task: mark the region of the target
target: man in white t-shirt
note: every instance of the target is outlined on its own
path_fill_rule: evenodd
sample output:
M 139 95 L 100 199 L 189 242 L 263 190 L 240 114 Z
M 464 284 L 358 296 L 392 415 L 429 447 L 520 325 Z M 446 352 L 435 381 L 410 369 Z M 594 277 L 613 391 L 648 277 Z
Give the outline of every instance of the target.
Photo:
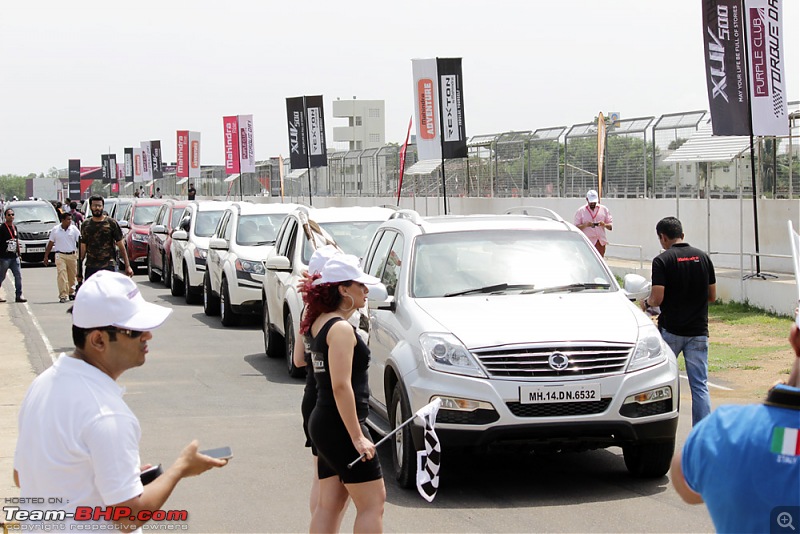
M 115 382 L 127 370 L 144 364 L 153 330 L 162 324 L 173 310 L 145 301 L 135 283 L 125 275 L 108 271 L 101 271 L 85 281 L 77 295 L 72 312 L 74 351 L 72 355 L 61 354 L 56 362 L 33 381 L 22 404 L 19 417 L 19 435 L 14 460 L 14 479 L 20 490 L 20 509 L 28 511 L 62 511 L 74 514 L 81 507 L 98 507 L 111 512 L 99 521 L 83 521 L 82 527 L 104 529 L 116 526 L 129 532 L 146 523 L 152 512 L 161 509 L 181 478 L 200 474 L 211 468 L 224 466 L 227 462 L 198 453 L 197 440 L 185 447 L 175 462 L 151 483 L 144 486 L 140 476 L 143 469 L 139 456 L 140 424 L 122 398 L 124 389 Z M 58 524 L 37 522 L 35 514 L 25 526 L 25 530 L 70 530 L 83 518 L 79 513 Z M 124 517 L 112 516 L 120 510 L 126 510 Z
M 76 226 L 72 224 L 72 212 L 59 213 L 61 222 L 51 229 L 45 251 L 43 263 L 45 267 L 48 265 L 50 252 L 54 249 L 56 253 L 55 263 L 57 268 L 57 284 L 59 292 L 59 302 L 64 303 L 75 298 L 75 287 L 78 268 L 78 249 L 80 237 L 80 232 Z

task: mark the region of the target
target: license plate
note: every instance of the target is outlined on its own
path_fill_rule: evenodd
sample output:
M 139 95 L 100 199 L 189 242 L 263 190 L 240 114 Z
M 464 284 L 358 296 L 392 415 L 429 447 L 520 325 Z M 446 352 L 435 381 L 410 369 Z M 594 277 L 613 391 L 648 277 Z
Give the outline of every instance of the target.
M 28 253 L 38 253 L 43 252 L 45 251 L 45 247 L 26 247 L 25 252 Z
M 589 402 L 601 400 L 601 389 L 599 383 L 583 383 L 579 384 L 562 384 L 543 386 L 520 386 L 520 404 L 540 404 L 564 402 Z

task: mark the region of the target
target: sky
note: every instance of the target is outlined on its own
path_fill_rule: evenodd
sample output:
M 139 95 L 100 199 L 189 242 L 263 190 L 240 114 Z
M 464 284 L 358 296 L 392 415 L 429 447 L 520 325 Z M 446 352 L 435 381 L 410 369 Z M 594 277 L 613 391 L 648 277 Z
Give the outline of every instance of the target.
M 50 167 L 65 168 L 69 158 L 80 158 L 83 166 L 100 165 L 100 155 L 112 151 L 121 159 L 124 147 L 161 139 L 164 162 L 175 162 L 177 129 L 202 132 L 202 164 L 223 164 L 223 115 L 253 114 L 256 159 L 288 154 L 285 97 L 323 94 L 329 149 L 342 147 L 332 142 L 332 129 L 348 122 L 331 116 L 332 100 L 355 98 L 385 100 L 387 142 L 403 142 L 413 107 L 411 58 L 463 57 L 464 103 L 467 136 L 570 125 L 590 121 L 599 112 L 620 112 L 622 119 L 708 109 L 705 77 L 701 0 L 567 0 L 421 1 L 311 0 L 280 2 L 264 0 L 139 0 L 132 2 L 81 0 L 29 0 L 3 3 L 0 14 L 0 174 L 46 173 Z M 789 101 L 800 100 L 800 0 L 784 0 L 784 49 Z

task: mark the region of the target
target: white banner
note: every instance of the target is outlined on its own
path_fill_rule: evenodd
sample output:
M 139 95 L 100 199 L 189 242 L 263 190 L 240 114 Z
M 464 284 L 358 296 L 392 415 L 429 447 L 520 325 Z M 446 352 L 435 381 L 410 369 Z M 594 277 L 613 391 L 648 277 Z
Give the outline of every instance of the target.
M 151 143 L 148 141 L 140 143 L 140 149 L 142 160 L 142 173 L 141 180 L 147 182 L 152 181 L 153 179 L 152 171 L 151 150 Z
M 440 137 L 439 116 L 439 103 L 436 59 L 412 59 L 413 82 L 414 92 L 418 160 L 440 160 L 442 155 Z
M 189 131 L 189 179 L 196 179 L 201 177 L 201 161 L 200 157 L 201 153 L 200 151 L 201 145 L 201 136 L 200 132 L 195 132 Z
M 255 173 L 255 168 L 254 141 L 253 136 L 253 115 L 238 115 L 239 141 L 240 173 Z
M 786 72 L 784 66 L 784 37 L 782 0 L 745 0 L 745 25 L 747 32 L 749 59 L 750 101 L 752 116 L 752 131 L 755 136 L 784 136 L 789 134 L 789 127 L 786 92 Z

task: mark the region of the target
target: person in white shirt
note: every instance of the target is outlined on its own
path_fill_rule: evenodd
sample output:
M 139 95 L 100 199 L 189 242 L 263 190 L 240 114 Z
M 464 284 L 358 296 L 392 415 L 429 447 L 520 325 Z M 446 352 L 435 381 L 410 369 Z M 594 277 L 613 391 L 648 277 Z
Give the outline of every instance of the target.
M 63 303 L 75 299 L 75 287 L 77 274 L 78 252 L 80 233 L 76 226 L 72 224 L 72 216 L 71 212 L 59 213 L 60 223 L 51 229 L 43 260 L 45 267 L 48 265 L 50 252 L 54 247 L 56 254 L 55 262 L 57 269 L 57 282 L 59 294 L 59 302 Z
M 126 370 L 144 365 L 153 330 L 165 322 L 172 310 L 144 300 L 135 282 L 121 273 L 100 271 L 84 282 L 72 308 L 72 333 L 75 349 L 71 355 L 62 353 L 54 364 L 35 379 L 29 388 L 20 409 L 18 439 L 14 459 L 14 481 L 20 489 L 20 509 L 28 513 L 45 507 L 49 511 L 63 511 L 66 515 L 54 521 L 38 522 L 37 514 L 23 521 L 21 531 L 112 530 L 116 527 L 129 532 L 142 526 L 163 506 L 180 480 L 226 464 L 227 460 L 216 459 L 198 452 L 197 439 L 186 446 L 172 465 L 145 486 L 140 475 L 148 466 L 141 466 L 139 454 L 140 424 L 121 396 L 125 389 L 115 382 Z M 110 515 L 93 522 L 70 516 L 80 507 L 102 510 Z

